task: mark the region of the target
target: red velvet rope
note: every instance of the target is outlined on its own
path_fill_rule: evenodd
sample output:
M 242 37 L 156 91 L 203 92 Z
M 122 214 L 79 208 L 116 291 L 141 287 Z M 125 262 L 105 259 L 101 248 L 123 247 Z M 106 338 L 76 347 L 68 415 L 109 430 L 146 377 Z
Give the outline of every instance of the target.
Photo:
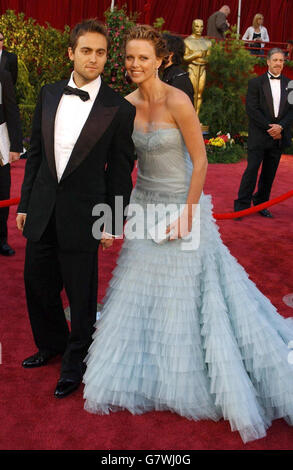
M 20 202 L 20 198 L 12 198 L 14 199 L 4 200 L 0 201 L 0 208 L 6 207 L 18 204 Z
M 293 196 L 293 190 L 290 191 L 282 195 L 271 200 L 245 210 L 234 212 L 219 214 L 213 214 L 214 218 L 218 220 L 229 219 L 231 219 L 245 216 L 254 213 L 281 202 Z
M 234 212 L 218 214 L 213 213 L 213 217 L 218 220 L 231 219 L 245 216 L 254 213 L 281 202 L 293 196 L 293 190 L 292 190 L 284 194 L 271 200 L 245 210 Z M 0 201 L 0 207 L 6 207 L 19 204 L 20 198 L 11 199 Z

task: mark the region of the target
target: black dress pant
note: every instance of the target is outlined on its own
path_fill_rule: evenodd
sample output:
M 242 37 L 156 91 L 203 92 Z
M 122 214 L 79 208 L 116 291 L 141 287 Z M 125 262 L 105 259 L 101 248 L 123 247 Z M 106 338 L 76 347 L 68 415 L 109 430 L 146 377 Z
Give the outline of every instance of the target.
M 277 142 L 275 142 L 273 146 L 269 148 L 249 149 L 248 151 L 247 166 L 242 178 L 238 194 L 238 198 L 234 202 L 234 210 L 238 211 L 250 208 L 252 200 L 254 205 L 260 204 L 269 200 L 271 189 L 280 160 L 282 152 Z M 262 167 L 258 183 L 257 193 L 253 194 L 256 186 L 258 173 L 261 163 Z
M 10 170 L 10 163 L 0 167 L 0 200 L 6 200 L 10 198 L 11 177 Z M 0 246 L 7 242 L 8 231 L 7 226 L 7 222 L 9 214 L 9 207 L 0 208 Z
M 61 377 L 77 380 L 81 379 L 85 370 L 85 365 L 83 361 L 91 344 L 97 310 L 97 252 L 83 252 L 79 251 L 71 252 L 60 249 L 56 231 L 55 215 L 53 215 L 40 241 L 34 242 L 27 240 L 24 276 L 28 310 L 34 339 L 38 349 L 63 354 L 61 373 Z M 60 295 L 64 286 L 69 301 L 71 318 L 71 329 L 68 328 Z

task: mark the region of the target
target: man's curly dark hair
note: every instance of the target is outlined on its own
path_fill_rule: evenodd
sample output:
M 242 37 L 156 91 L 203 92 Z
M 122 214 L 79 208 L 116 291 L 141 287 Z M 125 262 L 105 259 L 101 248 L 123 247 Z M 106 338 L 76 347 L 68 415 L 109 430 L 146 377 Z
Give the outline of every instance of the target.
M 182 64 L 185 51 L 185 45 L 183 40 L 181 37 L 165 33 L 164 32 L 163 37 L 166 41 L 167 47 L 170 53 L 173 53 L 172 59 L 171 59 L 173 64 L 176 65 L 180 65 Z

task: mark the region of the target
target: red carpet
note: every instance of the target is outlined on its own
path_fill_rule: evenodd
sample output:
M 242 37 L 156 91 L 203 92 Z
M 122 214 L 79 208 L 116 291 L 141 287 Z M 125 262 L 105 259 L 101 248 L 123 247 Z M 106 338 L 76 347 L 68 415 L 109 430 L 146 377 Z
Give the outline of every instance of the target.
M 2 349 L 0 409 L 1 413 L 0 449 L 15 450 L 77 450 L 81 449 L 96 450 L 132 450 L 136 449 L 147 450 L 239 450 L 286 450 L 293 449 L 293 429 L 282 420 L 275 421 L 269 430 L 266 438 L 244 445 L 237 433 L 231 433 L 229 423 L 222 421 L 216 423 L 208 421 L 193 422 L 168 412 L 153 412 L 140 416 L 133 416 L 127 412 L 121 412 L 106 416 L 91 415 L 83 410 L 82 387 L 72 395 L 62 400 L 54 399 L 53 394 L 59 374 L 60 363 L 56 359 L 44 368 L 32 370 L 22 368 L 21 363 L 24 358 L 36 352 L 27 316 L 22 276 L 25 241 L 14 226 L 16 207 L 10 209 L 10 231 L 9 242 L 17 252 L 13 258 L 0 258 L 1 287 L 0 338 Z M 270 208 L 275 217 L 267 220 L 256 214 L 239 221 L 227 220 L 219 221 L 222 238 L 232 253 L 245 268 L 252 279 L 284 316 L 293 316 L 293 309 L 285 305 L 282 300 L 284 296 L 293 292 L 293 240 L 293 197 L 280 204 Z M 233 200 L 236 196 L 245 162 L 228 165 L 210 165 L 205 189 L 206 193 L 212 194 L 215 212 L 233 211 Z M 293 157 L 283 156 L 272 192 L 272 199 L 292 189 Z M 121 243 L 116 241 L 115 248 L 100 254 L 100 278 L 99 301 L 103 298 Z M 13 164 L 12 173 L 13 188 L 10 197 L 19 197 L 24 161 Z

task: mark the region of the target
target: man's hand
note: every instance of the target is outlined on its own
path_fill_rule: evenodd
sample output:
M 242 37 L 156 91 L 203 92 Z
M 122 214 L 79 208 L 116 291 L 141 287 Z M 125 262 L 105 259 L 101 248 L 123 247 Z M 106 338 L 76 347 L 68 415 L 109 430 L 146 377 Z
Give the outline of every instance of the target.
M 115 237 L 114 237 L 111 235 L 104 232 L 102 235 L 101 242 L 101 244 L 103 251 L 106 249 L 110 248 L 113 244 Z
M 11 163 L 15 161 L 19 160 L 20 156 L 20 153 L 18 152 L 9 152 L 9 163 Z
M 26 218 L 26 214 L 17 214 L 16 221 L 17 228 L 21 231 L 23 231 L 23 230 L 25 223 Z
M 269 124 L 270 128 L 267 131 L 271 137 L 273 137 L 275 139 L 279 139 L 283 136 L 281 136 L 282 128 L 283 127 L 278 124 Z

